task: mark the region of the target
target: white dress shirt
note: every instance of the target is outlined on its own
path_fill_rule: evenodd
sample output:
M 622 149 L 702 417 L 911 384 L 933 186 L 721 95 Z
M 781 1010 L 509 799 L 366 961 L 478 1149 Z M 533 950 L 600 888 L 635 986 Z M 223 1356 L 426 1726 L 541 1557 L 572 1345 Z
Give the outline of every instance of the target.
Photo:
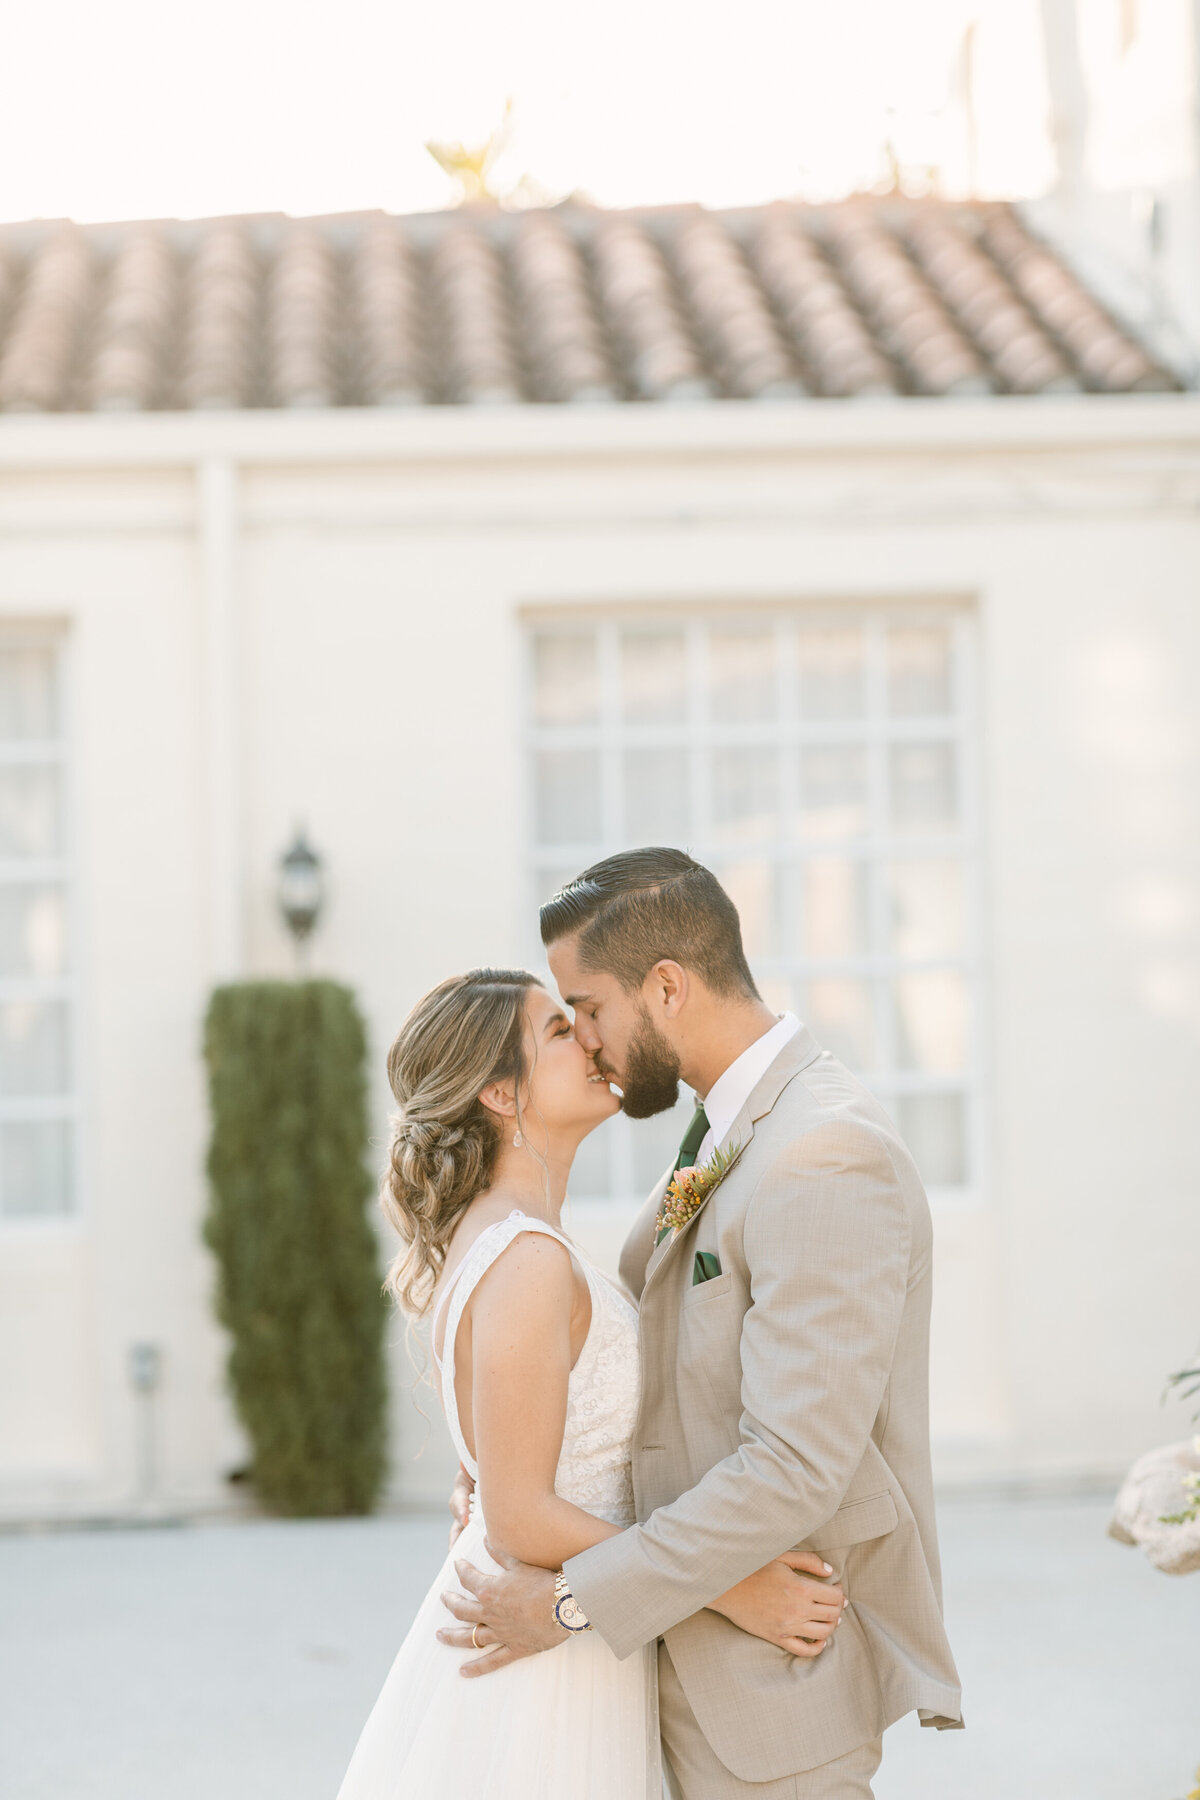
M 752 1092 L 784 1046 L 800 1030 L 800 1020 L 790 1012 L 780 1016 L 775 1025 L 746 1049 L 721 1075 L 713 1084 L 703 1103 L 710 1126 L 696 1156 L 697 1165 L 704 1163 L 723 1145 L 735 1120 Z

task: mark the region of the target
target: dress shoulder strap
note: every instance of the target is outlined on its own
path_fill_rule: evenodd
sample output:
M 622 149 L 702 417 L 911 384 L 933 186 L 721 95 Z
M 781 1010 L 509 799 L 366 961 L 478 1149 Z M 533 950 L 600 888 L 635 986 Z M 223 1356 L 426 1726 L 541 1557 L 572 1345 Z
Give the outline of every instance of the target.
M 564 1235 L 546 1222 L 515 1210 L 508 1217 L 486 1228 L 469 1250 L 435 1312 L 435 1324 L 444 1300 L 449 1302 L 441 1361 L 443 1409 L 460 1459 L 473 1477 L 477 1477 L 477 1467 L 465 1444 L 458 1415 L 455 1387 L 455 1343 L 464 1310 L 478 1282 L 517 1237 L 526 1233 L 538 1233 L 556 1238 L 574 1258 L 576 1249 Z
M 477 1252 L 491 1233 L 498 1233 L 511 1226 L 514 1220 L 522 1221 L 517 1233 L 507 1236 L 499 1246 L 491 1249 L 486 1261 L 473 1272 L 470 1285 L 474 1286 L 495 1259 L 519 1231 L 533 1231 L 556 1237 L 575 1256 L 578 1252 L 565 1236 L 547 1223 L 514 1210 L 505 1220 L 495 1222 L 483 1231 L 446 1285 L 433 1310 L 430 1322 L 430 1342 L 434 1360 L 440 1370 L 443 1358 L 439 1357 L 433 1343 L 439 1319 L 474 1259 Z

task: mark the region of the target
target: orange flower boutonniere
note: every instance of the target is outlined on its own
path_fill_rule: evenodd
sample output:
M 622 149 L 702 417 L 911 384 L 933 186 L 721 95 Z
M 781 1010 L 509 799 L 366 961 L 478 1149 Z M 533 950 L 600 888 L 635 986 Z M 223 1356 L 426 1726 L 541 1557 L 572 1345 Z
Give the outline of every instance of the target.
M 734 1145 L 726 1150 L 718 1150 L 706 1164 L 677 1170 L 666 1190 L 656 1218 L 655 1244 L 660 1243 L 667 1234 L 678 1232 L 690 1219 L 724 1178 L 736 1159 L 740 1146 Z

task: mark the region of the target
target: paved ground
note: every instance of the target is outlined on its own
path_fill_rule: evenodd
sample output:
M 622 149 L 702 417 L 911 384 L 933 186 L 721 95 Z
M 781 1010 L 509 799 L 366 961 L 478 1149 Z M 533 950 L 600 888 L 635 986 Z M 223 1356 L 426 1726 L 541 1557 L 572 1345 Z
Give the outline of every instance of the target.
M 333 1800 L 355 1739 L 416 1604 L 440 1562 L 445 1537 L 442 1519 L 389 1519 L 329 1523 L 265 1523 L 0 1536 L 0 1792 L 6 1800 Z M 1105 1504 L 1078 1501 L 1008 1505 L 956 1502 L 941 1509 L 950 1621 L 966 1690 L 967 1732 L 935 1734 L 906 1721 L 889 1734 L 878 1800 L 1181 1800 L 1200 1755 L 1200 1577 L 1168 1579 L 1104 1537 Z

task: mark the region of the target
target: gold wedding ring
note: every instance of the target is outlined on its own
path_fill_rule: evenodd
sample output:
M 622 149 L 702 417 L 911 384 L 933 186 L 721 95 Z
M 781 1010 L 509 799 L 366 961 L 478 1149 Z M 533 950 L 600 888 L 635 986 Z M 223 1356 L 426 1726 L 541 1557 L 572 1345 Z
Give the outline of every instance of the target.
M 472 1644 L 477 1651 L 483 1648 L 478 1643 L 476 1634 L 480 1625 L 477 1622 L 472 1629 Z

